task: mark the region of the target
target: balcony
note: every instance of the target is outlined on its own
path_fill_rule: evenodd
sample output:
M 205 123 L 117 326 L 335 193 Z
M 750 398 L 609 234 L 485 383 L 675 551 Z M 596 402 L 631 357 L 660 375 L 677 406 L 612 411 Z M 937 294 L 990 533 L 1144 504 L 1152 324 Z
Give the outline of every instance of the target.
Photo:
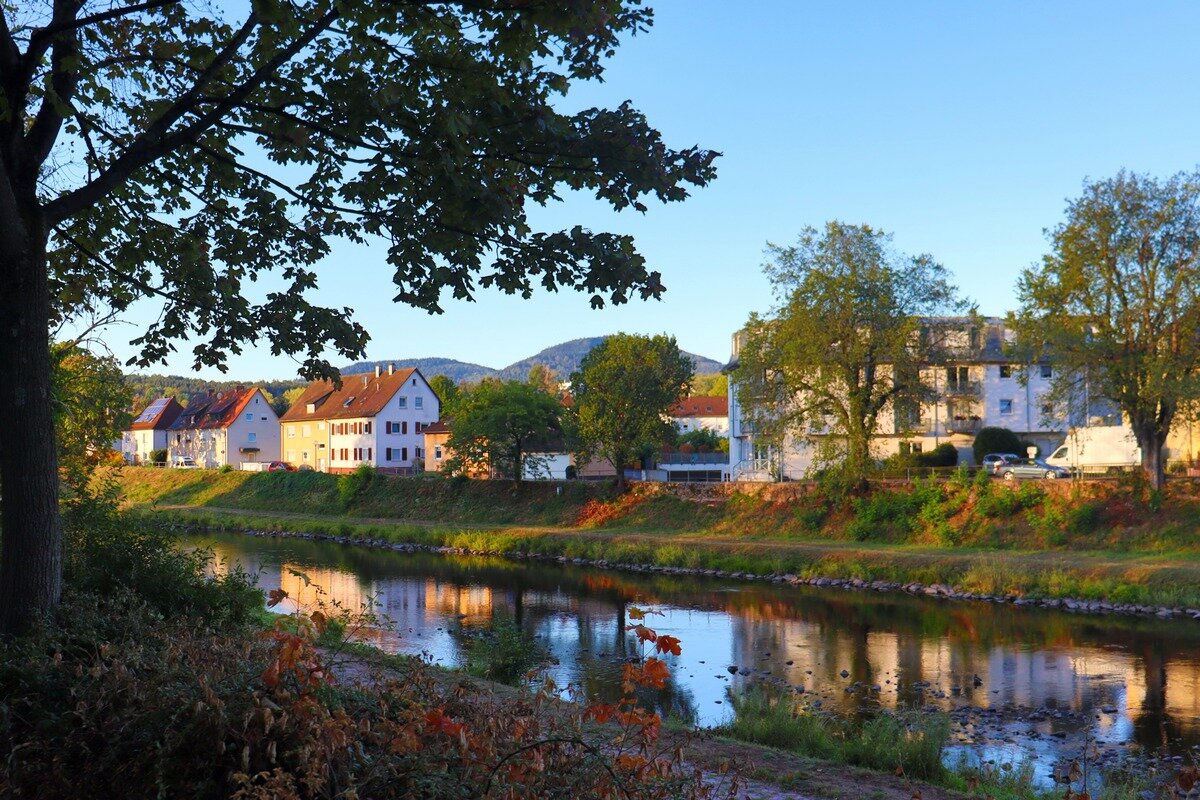
M 975 435 L 981 430 L 984 424 L 982 420 L 978 418 L 960 418 L 948 419 L 945 423 L 945 428 L 948 433 L 955 434 Z
M 949 397 L 980 397 L 982 393 L 982 383 L 979 381 L 971 381 L 953 381 L 948 383 L 944 390 L 944 394 Z

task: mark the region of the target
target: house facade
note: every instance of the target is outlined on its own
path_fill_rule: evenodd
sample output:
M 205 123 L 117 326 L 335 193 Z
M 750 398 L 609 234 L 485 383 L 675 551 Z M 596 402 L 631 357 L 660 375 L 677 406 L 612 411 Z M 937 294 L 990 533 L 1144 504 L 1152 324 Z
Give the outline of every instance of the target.
M 125 463 L 135 465 L 152 463 L 152 451 L 168 449 L 169 429 L 183 410 L 183 406 L 173 397 L 156 399 L 140 412 L 127 430 L 122 433 L 121 452 Z
M 1052 362 L 1028 364 L 1014 362 L 1005 352 L 1014 336 L 1001 319 L 939 318 L 931 321 L 948 331 L 944 360 L 921 368 L 922 381 L 933 390 L 933 399 L 918 406 L 885 408 L 873 446 L 874 457 L 882 459 L 900 452 L 927 452 L 946 442 L 958 449 L 960 463 L 973 463 L 972 445 L 976 434 L 984 427 L 1004 427 L 1038 446 L 1040 454 L 1048 454 L 1063 441 L 1069 424 L 1082 424 L 1096 413 L 1109 413 L 1109 404 L 1097 399 L 1093 407 L 1073 411 L 1056 407 L 1049 396 L 1055 368 Z M 730 448 L 729 469 L 731 480 L 799 479 L 813 467 L 817 444 L 826 432 L 817 428 L 788 434 L 781 443 L 768 443 L 756 437 L 751 417 L 739 404 L 736 381 L 731 374 L 729 390 Z M 742 334 L 734 334 L 732 367 L 736 365 Z
M 728 398 L 724 396 L 696 396 L 681 400 L 671 407 L 670 413 L 679 432 L 684 434 L 698 430 L 707 430 L 724 437 L 729 436 L 729 415 Z
M 259 387 L 239 387 L 230 391 L 193 397 L 167 431 L 169 464 L 174 465 L 184 458 L 192 458 L 199 467 L 214 468 L 228 465 L 240 469 L 244 463 L 278 461 L 280 450 L 279 419 L 266 396 Z
M 398 369 L 390 364 L 386 371 L 377 367 L 373 373 L 345 375 L 339 389 L 328 381 L 313 382 L 280 420 L 283 460 L 300 467 L 305 466 L 321 472 L 340 473 L 351 472 L 363 463 L 390 474 L 412 474 L 425 468 L 425 428 L 438 420 L 441 402 L 418 369 Z

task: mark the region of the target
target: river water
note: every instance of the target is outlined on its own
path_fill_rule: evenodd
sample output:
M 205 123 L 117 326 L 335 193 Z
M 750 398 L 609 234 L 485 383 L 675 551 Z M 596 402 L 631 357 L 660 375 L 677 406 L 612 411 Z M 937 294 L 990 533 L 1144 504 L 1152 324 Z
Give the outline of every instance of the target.
M 619 694 L 621 664 L 637 651 L 631 634 L 623 633 L 631 606 L 659 611 L 646 624 L 682 640 L 683 655 L 672 658 L 673 680 L 653 699 L 660 712 L 708 727 L 731 717 L 730 697 L 752 683 L 803 690 L 802 698 L 836 714 L 863 715 L 877 709 L 950 712 L 955 728 L 951 756 L 1001 763 L 1031 761 L 1044 781 L 1055 763 L 1075 757 L 1086 747 L 1112 762 L 1130 751 L 1188 758 L 1200 748 L 1200 622 L 1151 618 L 1101 617 L 983 603 L 934 601 L 906 595 L 634 573 L 485 557 L 403 553 L 298 539 L 209 534 L 186 538 L 186 544 L 210 547 L 221 565 L 237 564 L 258 575 L 261 589 L 285 588 L 290 599 L 279 611 L 324 599 L 355 611 L 369 602 L 394 622 L 390 630 L 374 630 L 368 638 L 388 651 L 423 655 L 434 663 L 453 667 L 464 657 L 464 629 L 488 626 L 496 616 L 512 619 L 550 651 L 557 662 L 550 672 L 560 685 L 575 684 L 592 696 L 612 700 Z

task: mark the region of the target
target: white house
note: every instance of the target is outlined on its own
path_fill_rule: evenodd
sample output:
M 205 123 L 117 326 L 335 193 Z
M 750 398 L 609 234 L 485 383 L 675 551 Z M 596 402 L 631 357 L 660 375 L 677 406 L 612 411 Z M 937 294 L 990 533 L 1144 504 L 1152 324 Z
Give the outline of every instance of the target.
M 352 471 L 363 463 L 393 474 L 409 474 L 422 469 L 424 462 L 424 430 L 439 419 L 440 400 L 418 369 L 397 369 L 390 365 L 386 371 L 376 368 L 374 373 L 344 375 L 340 389 L 328 381 L 313 382 L 280 419 L 283 459 L 298 466 L 307 465 L 318 471 L 341 473 Z
M 728 398 L 723 396 L 696 396 L 680 400 L 670 408 L 670 413 L 680 434 L 698 430 L 709 430 L 723 437 L 729 436 L 729 413 Z
M 230 466 L 241 468 L 242 463 L 278 461 L 280 450 L 279 418 L 260 388 L 238 386 L 234 390 L 193 397 L 167 431 L 169 464 L 176 465 L 182 458 L 192 458 L 198 466 L 208 468 Z
M 129 429 L 123 432 L 120 450 L 126 464 L 142 464 L 152 462 L 152 451 L 168 449 L 169 428 L 176 421 L 183 408 L 174 397 L 156 399 L 150 404 L 134 419 Z

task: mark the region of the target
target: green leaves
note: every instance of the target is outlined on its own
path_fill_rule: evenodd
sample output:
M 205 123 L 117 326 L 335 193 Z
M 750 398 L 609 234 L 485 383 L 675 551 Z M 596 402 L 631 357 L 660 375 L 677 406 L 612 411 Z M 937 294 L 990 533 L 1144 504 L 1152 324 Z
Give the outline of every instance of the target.
M 643 336 L 620 333 L 607 338 L 589 352 L 570 379 L 574 401 L 574 421 L 579 450 L 586 456 L 596 455 L 612 464 L 619 477 L 643 448 L 660 446 L 674 439 L 675 431 L 668 412 L 672 405 L 687 394 L 695 367 L 690 358 L 681 352 L 674 338 L 665 335 Z
M 49 264 L 60 299 L 57 316 L 69 316 L 80 301 L 122 308 L 150 295 L 163 304 L 162 318 L 139 338 L 142 366 L 165 358 L 180 337 L 192 340 L 195 365 L 218 365 L 245 340 L 268 339 L 276 352 L 301 356 L 306 376 L 328 375 L 324 355 L 358 356 L 367 338 L 345 310 L 325 308 L 306 298 L 317 288 L 314 271 L 335 239 L 375 243 L 392 268 L 396 301 L 439 312 L 444 296 L 466 300 L 482 287 L 529 297 L 536 287 L 581 289 L 593 306 L 659 296 L 665 288 L 627 236 L 587 230 L 534 231 L 525 215 L 528 203 L 546 204 L 567 190 L 587 191 L 618 209 L 644 210 L 646 196 L 674 202 L 713 179 L 716 153 L 698 148 L 672 150 L 632 105 L 562 114 L 550 103 L 576 80 L 594 79 L 621 38 L 647 29 L 652 15 L 636 0 L 568 3 L 539 0 L 494 6 L 468 2 L 443 4 L 254 0 L 248 18 L 227 20 L 200 7 L 176 3 L 133 11 L 119 10 L 79 27 L 80 48 L 35 75 L 22 102 L 35 100 L 53 83 L 44 101 L 74 124 L 51 155 L 59 167 L 35 200 L 53 224 Z M 290 284 L 263 296 L 247 291 L 247 282 L 280 270 Z M 43 163 L 36 159 L 8 166 L 10 176 L 37 176 Z M 197 237 L 209 246 L 203 260 L 194 254 Z

